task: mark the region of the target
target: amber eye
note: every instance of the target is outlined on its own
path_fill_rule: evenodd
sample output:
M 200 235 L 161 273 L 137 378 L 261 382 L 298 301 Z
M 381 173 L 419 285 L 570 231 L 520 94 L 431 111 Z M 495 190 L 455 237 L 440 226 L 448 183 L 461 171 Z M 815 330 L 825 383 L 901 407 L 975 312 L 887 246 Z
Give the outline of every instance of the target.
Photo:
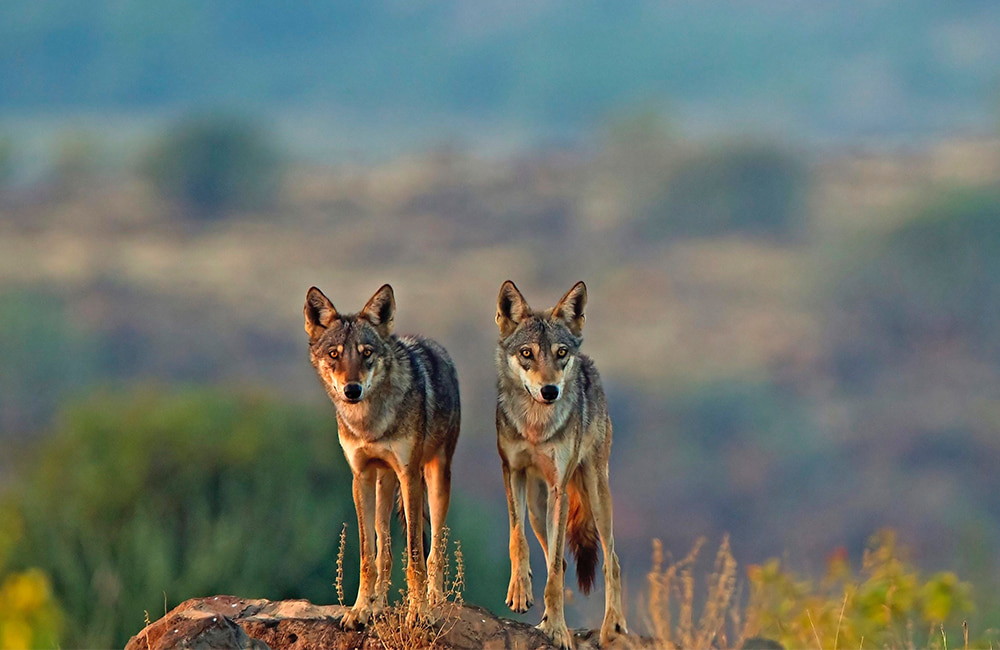
M 560 347 L 557 351 L 556 355 L 560 358 L 564 358 L 567 354 L 568 350 L 564 347 Z
M 521 356 L 527 359 L 531 358 L 532 354 L 531 350 L 528 348 L 522 348 L 520 351 Z
M 366 359 L 367 358 L 371 357 L 372 353 L 372 349 L 368 348 L 364 348 L 363 355 Z
M 337 359 L 340 355 L 339 351 L 337 350 L 331 350 L 329 354 L 330 358 L 335 359 Z

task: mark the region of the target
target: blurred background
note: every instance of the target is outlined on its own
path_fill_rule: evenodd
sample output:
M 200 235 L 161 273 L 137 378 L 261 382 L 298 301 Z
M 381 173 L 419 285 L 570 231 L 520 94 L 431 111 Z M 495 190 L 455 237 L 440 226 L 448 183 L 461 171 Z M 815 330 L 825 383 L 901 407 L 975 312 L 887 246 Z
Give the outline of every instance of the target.
M 8 0 L 0 5 L 0 493 L 0 646 L 116 646 L 183 599 L 218 593 L 335 602 L 336 552 L 342 523 L 347 522 L 346 602 L 355 599 L 358 550 L 349 473 L 336 440 L 333 411 L 309 363 L 301 311 L 306 289 L 315 283 L 344 311 L 356 311 L 384 281 L 396 288 L 398 332 L 421 332 L 442 342 L 457 362 L 464 404 L 450 524 L 466 555 L 466 599 L 502 614 L 508 576 L 506 510 L 493 429 L 495 302 L 500 283 L 512 278 L 535 308 L 550 307 L 578 279 L 590 287 L 585 348 L 601 370 L 616 430 L 611 469 L 617 541 L 635 628 L 654 537 L 679 558 L 703 535 L 715 543 L 727 532 L 743 566 L 779 556 L 805 574 L 820 575 L 830 554 L 858 561 L 869 535 L 891 526 L 922 568 L 954 571 L 974 584 L 979 625 L 998 618 L 1000 498 L 1000 5 L 990 2 L 486 2 L 383 0 L 360 3 L 301 2 Z M 599 625 L 603 597 L 571 599 L 570 625 Z M 536 597 L 545 572 L 532 539 Z

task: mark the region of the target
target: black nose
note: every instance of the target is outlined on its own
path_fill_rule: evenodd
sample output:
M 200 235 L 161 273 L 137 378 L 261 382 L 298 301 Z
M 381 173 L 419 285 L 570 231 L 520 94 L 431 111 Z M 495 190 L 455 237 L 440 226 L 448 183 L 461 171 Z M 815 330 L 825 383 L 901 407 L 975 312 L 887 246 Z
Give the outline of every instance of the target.
M 350 400 L 359 400 L 363 391 L 363 386 L 359 383 L 353 382 L 345 385 L 344 392 L 345 397 Z
M 545 385 L 540 389 L 540 393 L 543 399 L 550 402 L 555 401 L 559 396 L 559 388 L 554 385 Z

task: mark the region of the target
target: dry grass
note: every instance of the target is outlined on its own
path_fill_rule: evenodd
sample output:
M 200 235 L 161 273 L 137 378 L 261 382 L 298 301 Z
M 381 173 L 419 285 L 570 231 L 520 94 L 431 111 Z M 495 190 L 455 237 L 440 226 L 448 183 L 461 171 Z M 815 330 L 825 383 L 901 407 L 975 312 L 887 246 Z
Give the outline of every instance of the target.
M 459 611 L 462 607 L 465 582 L 465 562 L 460 542 L 455 540 L 453 553 L 449 555 L 449 529 L 444 527 L 440 550 L 443 560 L 444 588 L 444 600 L 432 609 L 430 618 L 420 617 L 413 619 L 408 618 L 408 595 L 405 589 L 399 590 L 400 600 L 371 621 L 371 630 L 386 650 L 404 650 L 440 648 L 442 639 L 452 630 L 459 619 Z M 407 556 L 404 551 L 404 570 Z
M 648 617 L 650 630 L 658 647 L 671 648 L 718 648 L 741 647 L 748 635 L 740 613 L 737 583 L 737 564 L 732 554 L 727 536 L 723 540 L 716 554 L 713 569 L 707 580 L 703 599 L 699 608 L 694 569 L 705 540 L 700 538 L 689 553 L 679 562 L 668 564 L 664 569 L 664 553 L 659 539 L 653 541 L 653 566 L 648 575 L 649 588 Z

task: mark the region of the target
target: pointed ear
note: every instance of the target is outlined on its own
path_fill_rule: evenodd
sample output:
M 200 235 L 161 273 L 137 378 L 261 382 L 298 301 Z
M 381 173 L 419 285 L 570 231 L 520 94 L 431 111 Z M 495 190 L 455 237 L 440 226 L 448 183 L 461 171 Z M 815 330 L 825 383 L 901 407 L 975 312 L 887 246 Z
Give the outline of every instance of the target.
M 500 332 L 501 338 L 505 338 L 514 332 L 520 322 L 530 315 L 531 310 L 528 304 L 513 282 L 506 280 L 501 287 L 498 298 L 496 320 Z
M 309 336 L 310 342 L 316 341 L 330 325 L 340 317 L 331 301 L 316 287 L 311 287 L 307 292 L 304 310 L 305 330 Z
M 389 284 L 385 284 L 377 290 L 367 303 L 361 312 L 361 316 L 374 326 L 381 337 L 386 338 L 392 333 L 394 326 L 395 303 L 393 290 Z
M 552 317 L 564 321 L 572 333 L 577 337 L 581 336 L 585 321 L 585 315 L 584 311 L 587 300 L 587 291 L 585 283 L 581 281 L 573 286 L 561 299 L 552 310 Z

